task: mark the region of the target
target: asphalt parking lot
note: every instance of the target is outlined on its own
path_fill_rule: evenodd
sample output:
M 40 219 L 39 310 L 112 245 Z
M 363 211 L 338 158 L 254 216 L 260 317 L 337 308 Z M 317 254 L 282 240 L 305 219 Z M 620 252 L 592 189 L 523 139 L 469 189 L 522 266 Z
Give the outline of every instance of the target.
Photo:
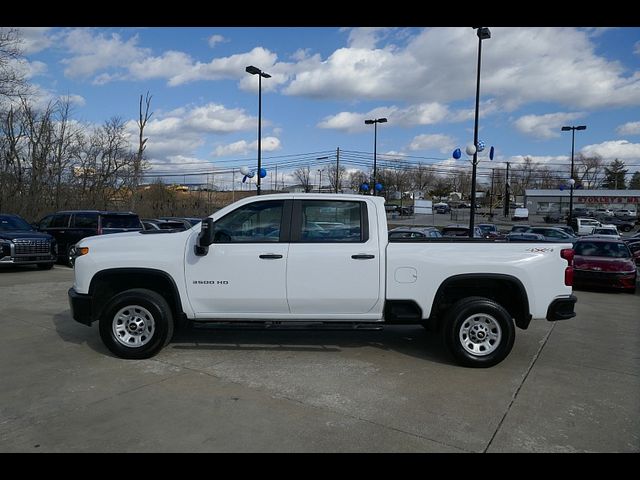
M 113 357 L 100 342 L 97 324 L 89 328 L 71 320 L 66 293 L 72 282 L 72 270 L 58 265 L 51 271 L 5 268 L 0 271 L 0 452 L 519 452 L 640 452 L 640 295 L 578 291 L 577 318 L 562 322 L 534 321 L 528 331 L 518 330 L 513 351 L 505 361 L 491 369 L 466 369 L 453 364 L 437 336 L 413 325 L 361 331 L 197 328 L 180 334 L 156 357 L 143 361 L 128 361 Z

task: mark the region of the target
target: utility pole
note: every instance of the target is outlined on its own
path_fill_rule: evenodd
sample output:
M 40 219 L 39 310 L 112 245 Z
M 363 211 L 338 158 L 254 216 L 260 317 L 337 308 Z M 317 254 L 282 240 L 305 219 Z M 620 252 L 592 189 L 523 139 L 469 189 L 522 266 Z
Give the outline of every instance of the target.
M 505 191 L 505 197 L 503 200 L 503 213 L 504 217 L 508 217 L 509 215 L 510 199 L 509 176 L 509 170 L 510 162 L 506 162 L 507 166 L 506 170 Z
M 491 220 L 493 216 L 492 211 L 493 202 L 494 190 L 494 176 L 495 170 L 496 169 L 492 168 L 491 185 L 490 205 L 489 217 Z
M 275 192 L 276 191 L 278 190 L 278 167 L 276 163 L 275 168 L 275 189 L 273 186 L 273 179 L 272 182 L 272 190 L 273 188 Z
M 339 193 L 339 178 L 340 180 L 339 174 L 340 170 L 339 169 L 339 165 L 340 151 L 339 147 L 337 147 L 336 158 L 337 158 L 336 165 L 336 174 L 335 189 L 335 193 Z
M 232 169 L 232 203 L 235 202 L 235 169 Z

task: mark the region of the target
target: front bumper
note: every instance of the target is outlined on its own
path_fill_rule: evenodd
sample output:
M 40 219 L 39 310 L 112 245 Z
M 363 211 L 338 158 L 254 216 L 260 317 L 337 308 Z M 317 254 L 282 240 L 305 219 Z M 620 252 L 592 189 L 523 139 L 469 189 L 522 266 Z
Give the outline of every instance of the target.
M 546 318 L 549 321 L 555 321 L 569 319 L 575 317 L 574 306 L 577 301 L 577 297 L 573 294 L 568 297 L 562 298 L 558 298 L 552 301 L 548 308 Z
M 16 255 L 14 256 L 5 256 L 0 259 L 0 265 L 19 265 L 55 263 L 57 257 L 53 255 Z
M 77 293 L 73 287 L 68 290 L 68 297 L 73 319 L 80 323 L 90 326 L 93 321 L 95 320 L 92 315 L 92 296 L 90 295 Z

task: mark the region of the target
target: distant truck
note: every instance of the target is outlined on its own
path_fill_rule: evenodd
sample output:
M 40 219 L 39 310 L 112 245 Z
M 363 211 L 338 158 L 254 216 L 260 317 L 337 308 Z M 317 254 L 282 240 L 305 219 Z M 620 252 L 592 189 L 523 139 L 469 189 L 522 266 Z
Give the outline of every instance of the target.
M 384 202 L 382 197 L 329 194 L 279 194 L 248 197 L 222 209 L 187 231 L 152 230 L 86 238 L 77 244 L 73 286 L 68 293 L 74 319 L 88 326 L 98 320 L 101 339 L 116 356 L 132 359 L 148 358 L 159 352 L 171 339 L 176 324 L 254 322 L 368 325 L 393 324 L 417 324 L 440 332 L 448 349 L 459 364 L 472 367 L 490 367 L 505 359 L 514 345 L 515 327 L 526 329 L 532 319 L 562 320 L 573 317 L 576 298 L 572 293 L 572 243 L 502 243 L 481 239 L 389 239 Z

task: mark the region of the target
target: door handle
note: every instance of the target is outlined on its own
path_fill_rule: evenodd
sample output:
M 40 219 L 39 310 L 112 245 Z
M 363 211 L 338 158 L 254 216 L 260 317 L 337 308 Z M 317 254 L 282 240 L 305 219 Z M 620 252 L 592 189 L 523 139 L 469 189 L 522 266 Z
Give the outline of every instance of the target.
M 258 256 L 261 259 L 279 259 L 283 258 L 283 255 L 279 254 L 262 254 Z
M 375 258 L 375 255 L 369 254 L 356 254 L 351 256 L 352 259 L 371 259 Z

